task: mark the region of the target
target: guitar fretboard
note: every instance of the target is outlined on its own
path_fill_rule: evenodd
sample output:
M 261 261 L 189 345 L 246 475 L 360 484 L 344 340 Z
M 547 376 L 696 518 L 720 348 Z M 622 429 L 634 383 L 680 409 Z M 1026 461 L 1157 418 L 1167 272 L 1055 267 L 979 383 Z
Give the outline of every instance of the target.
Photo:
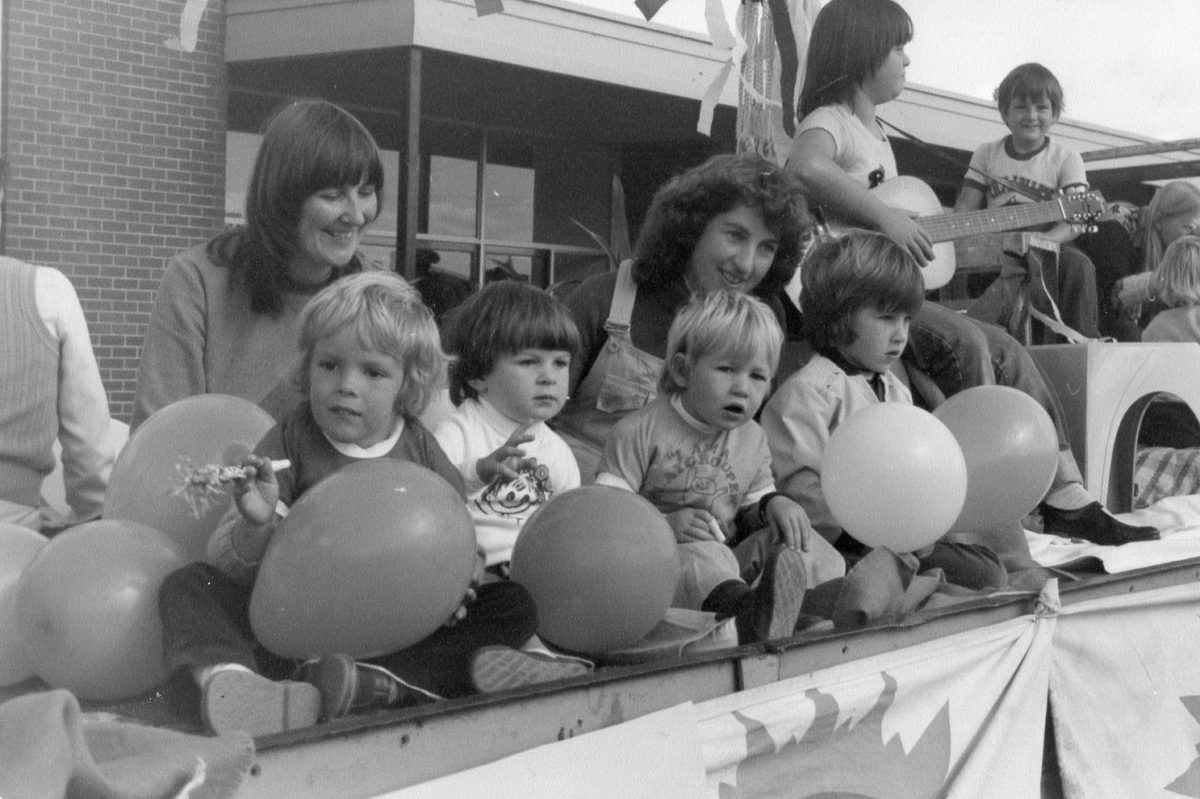
M 949 241 L 979 234 L 1000 232 L 1029 227 L 1035 225 L 1064 220 L 1068 215 L 1058 200 L 1038 203 L 1028 203 L 989 209 L 919 217 L 917 221 L 935 243 Z

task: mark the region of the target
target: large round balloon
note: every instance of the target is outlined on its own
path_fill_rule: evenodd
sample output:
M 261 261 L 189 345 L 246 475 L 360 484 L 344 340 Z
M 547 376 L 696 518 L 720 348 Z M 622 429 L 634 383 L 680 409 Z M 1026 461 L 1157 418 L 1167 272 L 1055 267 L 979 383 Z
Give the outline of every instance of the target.
M 270 651 L 286 657 L 307 658 L 333 653 L 370 657 L 401 650 L 425 638 L 447 621 L 459 606 L 472 578 L 476 558 L 474 525 L 462 497 L 444 478 L 421 466 L 391 459 L 376 459 L 352 463 L 311 488 L 296 501 L 276 531 L 259 568 L 250 604 L 250 621 L 256 637 Z
M 158 611 L 158 590 L 166 575 L 187 563 L 180 545 L 157 530 L 138 523 L 119 520 L 100 520 L 77 525 L 50 539 L 23 572 L 17 587 L 17 616 L 24 653 L 37 676 L 53 687 L 69 689 L 81 698 L 102 701 L 116 701 L 144 693 L 164 680 L 162 641 L 163 633 Z
M 885 546 L 897 552 L 909 552 L 931 544 L 947 532 L 962 509 L 967 489 L 967 472 L 963 454 L 951 431 L 929 412 L 903 403 L 878 403 L 853 414 L 833 431 L 821 460 L 821 488 L 830 510 L 840 526 L 856 539 L 871 547 Z
M 1059 453 L 1057 432 L 1047 411 L 1032 397 L 1014 388 L 1003 386 L 977 386 L 953 395 L 933 412 L 953 433 L 961 448 L 967 465 L 968 489 L 963 509 L 950 529 L 968 532 L 992 530 L 1010 525 L 1029 513 L 1047 493 L 1056 471 Z
M 274 423 L 270 415 L 248 400 L 224 394 L 204 394 L 181 399 L 158 410 L 133 432 L 114 464 L 104 502 L 102 517 L 136 521 L 161 531 L 180 542 L 191 560 L 202 560 L 209 537 L 232 502 L 230 497 L 219 491 L 204 495 L 205 502 L 194 507 L 179 490 L 186 467 L 224 464 L 251 450 Z
M 34 530 L 13 524 L 0 523 L 0 687 L 11 685 L 34 677 L 35 673 L 24 654 L 19 631 L 16 605 L 17 587 L 22 572 L 47 543 L 47 538 Z
M 538 509 L 526 522 L 513 548 L 511 579 L 528 588 L 539 612 L 539 637 L 572 652 L 596 655 L 636 643 L 662 619 L 674 595 L 680 567 L 674 536 L 664 516 L 650 502 L 633 492 L 605 486 L 589 486 L 563 492 Z

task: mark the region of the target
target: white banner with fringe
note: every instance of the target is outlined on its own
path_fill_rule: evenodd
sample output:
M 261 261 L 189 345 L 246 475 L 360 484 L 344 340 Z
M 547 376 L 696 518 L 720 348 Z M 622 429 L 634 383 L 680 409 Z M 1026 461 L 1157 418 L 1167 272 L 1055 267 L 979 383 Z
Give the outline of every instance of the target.
M 1126 593 L 1066 606 L 1058 619 L 1052 652 L 1050 699 L 1063 793 L 1068 799 L 1095 799 L 1137 797 L 1200 797 L 1200 582 L 1142 592 Z

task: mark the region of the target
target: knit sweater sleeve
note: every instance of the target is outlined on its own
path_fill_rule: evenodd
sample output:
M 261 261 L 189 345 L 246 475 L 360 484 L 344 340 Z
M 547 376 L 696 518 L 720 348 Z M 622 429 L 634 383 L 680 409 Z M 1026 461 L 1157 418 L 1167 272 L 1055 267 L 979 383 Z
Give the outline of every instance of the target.
M 197 262 L 196 249 L 174 256 L 169 264 L 158 288 L 144 341 L 139 364 L 131 428 L 135 428 L 154 412 L 176 400 L 206 392 L 203 355 L 207 332 L 205 290 Z
M 109 435 L 110 415 L 105 390 L 92 347 L 87 323 L 75 291 L 69 279 L 59 271 L 46 267 L 37 267 L 36 282 L 39 308 L 52 324 L 59 343 L 58 438 L 62 448 L 61 459 L 66 500 L 76 520 L 87 520 L 99 514 L 117 451 Z

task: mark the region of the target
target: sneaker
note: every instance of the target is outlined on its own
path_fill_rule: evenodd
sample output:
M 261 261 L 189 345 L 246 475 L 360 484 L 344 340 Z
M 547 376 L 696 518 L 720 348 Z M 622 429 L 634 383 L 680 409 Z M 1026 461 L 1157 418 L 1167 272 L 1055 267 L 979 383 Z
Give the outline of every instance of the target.
M 204 722 L 211 731 L 219 735 L 228 735 L 238 731 L 247 733 L 254 737 L 308 727 L 317 723 L 321 708 L 321 697 L 316 687 L 304 682 L 274 681 L 241 667 L 218 667 L 211 672 L 203 682 L 201 711 Z
M 340 719 L 356 709 L 382 708 L 412 705 L 433 700 L 410 688 L 381 667 L 357 662 L 346 654 L 330 654 L 304 664 L 301 669 L 302 678 L 319 692 L 321 707 L 321 720 Z
M 542 653 L 520 650 L 505 646 L 484 646 L 473 654 L 471 664 L 471 680 L 480 693 L 492 693 L 534 684 L 580 676 L 591 671 L 590 664 L 577 659 L 557 658 Z
M 797 551 L 787 547 L 780 547 L 771 553 L 765 561 L 761 577 L 748 600 L 749 631 L 757 642 L 792 636 L 799 618 L 806 585 L 806 578 L 803 559 Z

